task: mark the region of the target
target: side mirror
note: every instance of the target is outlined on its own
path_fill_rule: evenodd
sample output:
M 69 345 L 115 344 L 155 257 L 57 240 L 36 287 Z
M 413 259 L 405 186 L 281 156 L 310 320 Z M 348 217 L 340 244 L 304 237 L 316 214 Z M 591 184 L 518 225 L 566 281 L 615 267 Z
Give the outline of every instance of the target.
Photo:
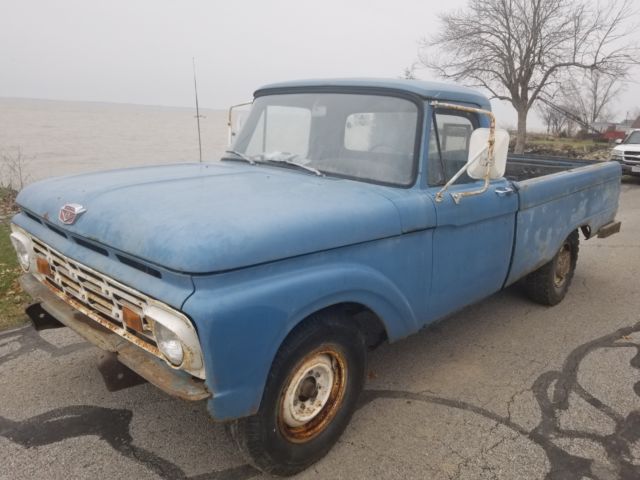
M 623 140 L 619 138 L 615 140 L 615 144 L 622 144 Z
M 228 136 L 227 145 L 230 149 L 233 145 L 237 134 L 243 125 L 248 115 L 248 107 L 254 102 L 247 102 L 231 106 L 228 110 L 227 118 Z
M 478 128 L 472 132 L 469 147 L 469 154 L 467 162 L 467 174 L 472 178 L 477 180 L 484 179 L 487 171 L 488 154 L 490 130 L 489 128 Z M 489 179 L 497 179 L 503 177 L 505 172 L 510 138 L 508 131 L 501 129 L 495 129 L 495 137 L 493 161 L 489 170 Z

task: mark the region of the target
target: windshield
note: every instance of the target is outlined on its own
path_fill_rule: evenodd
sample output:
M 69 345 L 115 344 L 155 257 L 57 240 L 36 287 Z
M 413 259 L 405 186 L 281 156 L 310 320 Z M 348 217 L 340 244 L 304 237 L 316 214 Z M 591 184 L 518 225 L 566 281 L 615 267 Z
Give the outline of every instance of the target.
M 391 96 L 333 93 L 303 93 L 270 95 L 258 97 L 233 147 L 234 152 L 259 163 L 266 162 L 291 169 L 291 162 L 313 168 L 323 174 L 381 183 L 408 186 L 413 182 L 417 134 L 418 108 L 416 104 L 406 99 Z
M 640 131 L 633 131 L 627 138 L 624 142 L 626 144 L 640 144 Z

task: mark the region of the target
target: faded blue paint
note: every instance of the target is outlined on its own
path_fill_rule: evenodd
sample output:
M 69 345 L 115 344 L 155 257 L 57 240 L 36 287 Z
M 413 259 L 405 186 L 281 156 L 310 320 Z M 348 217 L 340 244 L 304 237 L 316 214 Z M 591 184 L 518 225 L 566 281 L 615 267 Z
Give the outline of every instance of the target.
M 417 183 L 406 189 L 332 178 L 320 178 L 297 171 L 231 162 L 136 168 L 47 180 L 26 188 L 17 199 L 20 206 L 69 234 L 89 239 L 106 248 L 106 257 L 60 236 L 22 213 L 14 217 L 17 224 L 68 256 L 183 311 L 194 321 L 204 350 L 208 387 L 214 393 L 208 404 L 213 417 L 220 420 L 249 415 L 257 410 L 273 357 L 291 329 L 315 311 L 341 302 L 359 303 L 373 310 L 384 323 L 390 340 L 395 341 L 452 312 L 493 293 L 550 259 L 568 233 L 585 224 L 595 231 L 616 216 L 621 168 L 616 164 L 595 164 L 559 173 L 520 182 L 496 179 L 485 194 L 464 198 L 456 205 L 448 193 L 440 204 L 434 198 L 438 188 L 426 186 L 430 98 L 490 107 L 486 98 L 468 89 L 440 84 L 399 80 L 386 81 L 369 79 L 290 82 L 264 87 L 259 94 L 306 88 L 392 89 L 422 98 L 425 113 Z M 71 227 L 57 222 L 58 209 L 66 202 L 83 203 L 89 210 Z M 117 253 L 125 253 L 160 270 L 161 280 L 117 261 Z M 451 192 L 479 189 L 481 182 L 453 186 Z M 511 195 L 497 196 L 496 188 L 515 187 Z
M 262 87 L 255 92 L 256 95 L 264 94 L 274 90 L 328 88 L 336 90 L 341 88 L 361 90 L 370 89 L 390 89 L 415 95 L 424 99 L 438 100 L 444 102 L 450 101 L 474 106 L 489 110 L 491 106 L 486 96 L 473 89 L 456 84 L 417 80 L 369 78 L 338 78 L 334 79 L 317 79 L 290 81 L 271 84 Z
M 615 162 L 605 162 L 585 167 L 514 183 L 520 198 L 520 207 L 517 217 L 517 233 L 512 266 L 506 284 L 511 284 L 546 263 L 553 257 L 569 234 L 578 227 L 587 226 L 595 233 L 603 226 L 614 219 L 617 212 L 620 189 L 621 167 Z
M 495 194 L 495 189 L 508 187 L 509 182 L 503 179 L 491 182 L 489 189 L 485 194 L 463 198 L 459 204 L 455 204 L 450 195 L 445 195 L 442 202 L 436 204 L 437 226 L 434 234 L 433 247 L 433 263 L 432 270 L 434 279 L 430 296 L 429 311 L 433 319 L 441 317 L 492 294 L 501 289 L 509 269 L 510 255 L 514 239 L 514 220 L 518 205 L 518 196 L 514 194 L 502 197 Z M 483 182 L 479 181 L 472 184 L 453 185 L 451 193 L 482 189 Z
M 180 310 L 186 298 L 193 292 L 193 283 L 190 275 L 176 273 L 158 266 L 154 267 L 161 272 L 162 278 L 157 278 L 141 271 L 124 264 L 117 259 L 116 254 L 123 253 L 111 248 L 106 248 L 108 255 L 102 255 L 81 246 L 68 238 L 64 238 L 43 225 L 38 223 L 21 213 L 13 217 L 13 222 L 64 255 L 81 263 L 153 298 L 160 299 L 165 303 Z
M 216 163 L 181 165 L 160 167 L 157 172 L 144 167 L 48 180 L 28 186 L 20 194 L 17 202 L 40 216 L 46 215 L 59 227 L 172 270 L 193 273 L 217 272 L 401 234 L 401 220 L 393 202 L 384 196 L 389 187 L 372 187 L 364 183 L 332 178 L 322 178 L 276 167 L 254 167 L 235 162 Z M 68 202 L 83 204 L 88 210 L 71 226 L 65 226 L 56 218 L 60 207 Z
M 344 302 L 355 302 L 367 306 L 383 318 L 391 341 L 407 336 L 418 330 L 428 318 L 427 300 L 431 281 L 430 269 L 432 229 L 294 258 L 288 260 L 213 276 L 195 277 L 196 292 L 184 305 L 185 312 L 198 320 L 198 328 L 206 356 L 206 370 L 214 374 L 207 379 L 214 395 L 210 402 L 210 409 L 215 419 L 241 416 L 257 408 L 266 376 L 278 347 L 291 329 L 310 314 L 322 308 Z

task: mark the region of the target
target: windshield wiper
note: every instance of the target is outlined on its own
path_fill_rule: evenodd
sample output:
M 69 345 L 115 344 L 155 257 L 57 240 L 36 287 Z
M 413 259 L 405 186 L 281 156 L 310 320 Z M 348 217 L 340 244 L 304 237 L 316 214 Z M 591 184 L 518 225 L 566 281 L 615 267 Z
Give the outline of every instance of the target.
M 245 161 L 254 166 L 257 162 L 255 160 L 248 156 L 242 153 L 235 150 L 226 150 L 225 153 L 232 154 L 236 156 L 238 158 L 234 158 L 224 157 L 220 160 L 235 160 L 237 159 Z
M 313 167 L 304 164 L 299 162 L 295 162 L 293 159 L 300 157 L 298 154 L 292 154 L 284 158 L 280 157 L 270 157 L 264 154 L 259 162 L 260 163 L 282 163 L 296 167 L 313 173 L 318 176 L 324 176 L 324 174 L 319 170 Z

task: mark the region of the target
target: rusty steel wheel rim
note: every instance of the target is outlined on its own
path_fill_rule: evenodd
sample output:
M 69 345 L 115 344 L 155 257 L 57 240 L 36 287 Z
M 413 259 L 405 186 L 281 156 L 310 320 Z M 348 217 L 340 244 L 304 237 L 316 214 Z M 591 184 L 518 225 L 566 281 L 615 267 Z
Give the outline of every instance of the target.
M 337 413 L 343 400 L 346 387 L 347 366 L 344 354 L 335 348 L 323 347 L 304 357 L 295 367 L 285 383 L 280 399 L 278 411 L 278 424 L 281 432 L 286 439 L 294 443 L 301 443 L 309 441 L 325 430 Z
M 568 275 L 570 271 L 571 265 L 571 250 L 569 245 L 565 243 L 562 248 L 558 255 L 555 271 L 554 278 L 554 283 L 556 287 L 561 287 L 565 282 Z

